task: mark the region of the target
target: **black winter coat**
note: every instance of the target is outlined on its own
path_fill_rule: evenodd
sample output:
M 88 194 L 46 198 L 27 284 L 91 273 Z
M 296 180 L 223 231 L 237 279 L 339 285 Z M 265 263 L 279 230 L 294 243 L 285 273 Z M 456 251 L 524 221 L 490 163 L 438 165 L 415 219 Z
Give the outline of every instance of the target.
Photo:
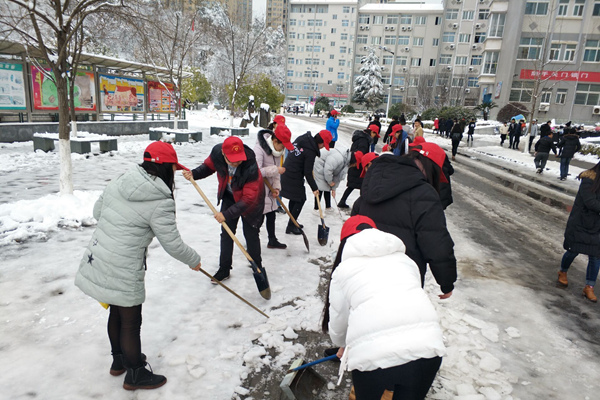
M 392 128 L 399 123 L 398 121 L 394 120 L 392 120 L 390 124 L 389 124 L 384 137 L 384 143 L 388 143 L 390 139 L 390 135 L 392 134 Z
M 580 150 L 581 146 L 579 138 L 576 134 L 572 133 L 568 133 L 561 138 L 557 145 L 557 147 L 561 149 L 560 152 L 560 158 L 573 158 L 574 154 Z
M 304 178 L 313 192 L 318 189 L 317 185 L 313 176 L 313 169 L 316 157 L 320 156 L 320 151 L 316 142 L 310 132 L 299 136 L 294 142 L 294 150 L 289 152 L 287 157 L 284 162 L 285 173 L 281 175 L 281 188 L 280 195 L 291 200 L 304 202 L 306 199 L 306 193 L 304 185 Z
M 456 261 L 453 249 L 454 244 L 446 226 L 446 221 L 439 195 L 426 179 L 412 159 L 384 154 L 374 160 L 365 176 L 360 196 L 354 204 L 352 214 L 364 215 L 373 219 L 378 229 L 395 235 L 403 241 L 406 247 L 406 253 L 419 267 L 423 284 L 427 264 L 429 264 L 434 277 L 444 293 L 452 292 L 457 276 Z
M 597 174 L 591 170 L 586 170 L 579 175 L 581 182 L 572 210 L 568 219 L 564 237 L 563 249 L 577 253 L 595 256 L 600 256 L 600 192 L 593 193 L 591 189 Z
M 439 196 L 444 210 L 453 203 L 451 184 L 450 176 L 455 172 L 450 162 L 448 157 L 446 156 L 443 164 L 442 171 L 447 179 L 449 183 L 440 182 L 440 191 Z
M 542 124 L 540 127 L 540 135 L 541 137 L 545 136 L 549 136 L 552 134 L 552 130 L 550 126 L 547 124 Z
M 538 152 L 544 153 L 548 153 L 552 150 L 555 155 L 557 154 L 557 150 L 555 145 L 551 137 L 549 136 L 543 136 L 536 142 L 535 147 L 535 151 Z
M 352 143 L 350 150 L 352 154 L 350 164 L 348 171 L 347 183 L 347 187 L 357 189 L 361 189 L 363 180 L 360 176 L 362 172 L 362 168 L 357 168 L 354 152 L 360 151 L 364 154 L 370 151 L 370 146 L 372 142 L 372 137 L 363 130 L 357 130 L 353 132 Z

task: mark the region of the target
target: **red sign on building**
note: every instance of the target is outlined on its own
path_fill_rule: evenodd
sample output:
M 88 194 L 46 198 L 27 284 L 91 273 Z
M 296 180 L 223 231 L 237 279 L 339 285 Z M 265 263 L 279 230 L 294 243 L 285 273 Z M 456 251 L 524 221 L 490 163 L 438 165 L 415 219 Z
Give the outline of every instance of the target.
M 600 72 L 578 71 L 555 71 L 543 70 L 545 71 L 522 69 L 520 75 L 520 79 L 531 80 L 540 78 L 544 80 L 574 81 L 583 82 L 589 82 L 596 83 L 600 82 Z

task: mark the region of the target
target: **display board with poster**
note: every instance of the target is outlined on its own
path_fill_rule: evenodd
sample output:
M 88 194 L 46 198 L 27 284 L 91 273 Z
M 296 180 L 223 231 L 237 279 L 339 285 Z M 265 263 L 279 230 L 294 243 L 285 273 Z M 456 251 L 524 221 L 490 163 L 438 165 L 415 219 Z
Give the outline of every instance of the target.
M 175 88 L 173 84 L 166 82 L 148 81 L 147 84 L 148 88 L 149 108 L 149 112 L 158 112 L 167 113 L 175 111 L 175 105 L 173 97 Z
M 0 110 L 26 110 L 26 102 L 23 75 L 23 67 L 21 64 L 9 63 L 0 63 Z
M 143 113 L 145 109 L 144 102 L 144 80 L 120 76 L 102 75 L 98 74 L 101 111 L 102 113 L 123 112 Z
M 51 69 L 45 67 L 43 72 L 37 66 L 31 66 L 33 101 L 33 110 L 58 111 L 58 98 L 56 85 L 49 77 Z M 75 78 L 74 95 L 75 111 L 96 111 L 96 106 L 94 76 L 93 72 L 77 71 Z

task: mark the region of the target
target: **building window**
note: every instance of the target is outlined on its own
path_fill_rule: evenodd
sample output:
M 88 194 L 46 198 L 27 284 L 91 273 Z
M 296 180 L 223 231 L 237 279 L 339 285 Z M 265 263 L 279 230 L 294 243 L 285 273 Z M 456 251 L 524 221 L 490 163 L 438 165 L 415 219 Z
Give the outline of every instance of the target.
M 370 22 L 370 15 L 359 15 L 358 20 L 358 24 L 369 24 Z
M 348 6 L 343 6 L 343 13 L 350 13 L 350 7 Z
M 296 33 L 294 32 L 289 32 L 288 37 L 290 39 L 295 39 L 296 37 Z
M 396 65 L 401 66 L 406 66 L 407 64 L 407 56 L 398 56 L 396 59 Z
M 349 25 L 349 20 L 342 20 L 342 27 L 348 27 Z
M 344 72 L 338 72 L 337 77 L 339 79 L 344 79 Z
M 296 26 L 296 19 L 289 19 L 288 22 L 289 26 Z
M 438 16 L 436 16 L 435 19 L 435 23 L 434 23 L 436 26 L 441 24 L 442 20 L 442 18 Z
M 367 44 L 368 42 L 368 36 L 366 35 L 357 35 L 356 40 L 356 44 Z
M 386 85 L 390 85 L 390 76 L 382 76 L 381 80 L 382 84 Z
M 550 103 L 552 94 L 552 90 L 550 89 L 544 89 L 541 94 L 540 98 L 540 102 L 545 103 Z
M 337 20 L 337 14 L 333 14 L 332 17 L 333 20 Z
M 451 64 L 452 56 L 451 54 L 441 54 L 439 64 L 442 65 L 449 65 Z
M 335 55 L 334 54 L 330 54 L 329 58 L 331 59 L 335 59 Z
M 434 38 L 433 37 L 432 46 L 436 47 L 434 46 L 439 46 L 439 38 Z
M 288 64 L 293 64 L 295 63 L 294 58 L 288 58 Z
M 489 9 L 480 9 L 478 12 L 478 19 L 481 20 L 485 20 L 489 19 L 490 11 Z
M 293 77 L 294 75 L 294 71 L 292 70 L 287 70 L 287 76 L 289 77 Z
M 331 33 L 334 34 L 336 33 L 336 28 L 331 28 Z
M 287 82 L 286 85 L 287 89 L 293 89 L 293 83 L 291 82 Z
M 411 58 L 411 66 L 417 67 L 421 66 L 421 58 Z
M 574 103 L 577 105 L 590 105 L 594 106 L 599 104 L 600 96 L 600 84 L 577 84 Z
M 474 15 L 475 11 L 471 10 L 472 11 L 463 11 L 462 15 L 462 19 L 465 20 L 472 20 L 474 19 Z
M 335 47 L 335 42 L 330 42 L 330 46 L 333 47 Z
M 333 72 L 333 67 L 329 67 L 328 70 L 328 72 Z
M 556 103 L 559 104 L 565 104 L 568 91 L 568 89 L 558 89 L 557 91 L 555 104 Z
M 395 45 L 396 43 L 396 36 L 385 36 L 384 41 L 384 45 Z
M 526 2 L 525 13 L 525 15 L 547 15 L 548 9 L 548 2 Z
M 464 85 L 464 78 L 453 77 L 452 80 L 451 86 L 456 87 L 463 87 Z
M 595 16 L 600 16 L 600 2 L 595 2 L 593 8 L 592 15 Z
M 583 15 L 583 11 L 585 4 L 585 0 L 575 0 L 575 4 L 573 8 L 573 16 L 580 17 Z
M 427 21 L 427 17 L 425 16 L 416 16 L 414 17 L 415 21 L 415 25 L 426 25 Z
M 430 63 L 429 66 L 431 67 L 435 67 L 436 65 L 436 59 L 430 59 Z
M 478 78 L 476 77 L 468 77 L 467 82 L 467 86 L 471 88 L 475 87 L 479 87 L 478 80 Z
M 398 86 L 397 87 L 401 86 L 405 86 L 405 77 L 394 77 L 394 86 Z
M 376 25 L 381 25 L 383 24 L 384 16 L 382 15 L 377 15 L 373 16 L 373 24 Z
M 538 60 L 540 56 L 543 42 L 543 38 L 521 38 L 520 43 L 517 54 L 517 59 Z
M 466 56 L 458 56 L 457 55 L 455 64 L 458 65 L 467 65 L 468 57 Z
M 401 14 L 400 17 L 400 24 L 403 25 L 411 25 L 412 23 L 412 15 L 405 14 Z
M 471 57 L 471 61 L 470 65 L 474 66 L 481 65 L 482 63 L 482 59 L 483 59 L 482 55 L 472 55 Z
M 483 43 L 486 39 L 487 34 L 484 32 L 480 32 L 482 33 L 475 33 L 474 39 L 474 43 Z
M 459 19 L 458 18 L 458 14 L 459 10 L 457 9 L 449 9 L 447 10 L 446 11 L 446 19 L 451 20 Z
M 321 39 L 321 33 L 319 32 L 310 32 L 306 34 L 306 38 L 309 39 Z
M 505 23 L 505 19 L 506 15 L 504 14 L 492 14 L 489 29 L 489 37 L 501 38 L 503 36 L 503 32 Z
M 296 59 L 296 65 L 302 65 L 302 59 Z
M 600 40 L 587 40 L 585 46 L 583 61 L 586 62 L 600 62 Z
M 445 43 L 451 43 L 455 42 L 455 36 L 456 36 L 455 32 L 444 32 L 442 38 L 442 42 Z
M 570 0 L 559 0 L 559 4 L 557 12 L 558 17 L 559 16 L 567 16 L 568 10 L 568 8 Z
M 459 43 L 470 43 L 471 39 L 471 34 L 459 34 Z
M 371 38 L 371 44 L 374 45 L 381 45 L 382 39 L 380 36 L 374 36 L 372 37 Z
M 346 33 L 342 33 L 340 38 L 343 42 L 344 41 L 348 40 L 348 34 Z
M 413 40 L 413 45 L 416 46 L 423 46 L 424 42 L 424 38 L 420 37 L 414 37 Z
M 317 6 L 317 8 L 316 12 L 319 13 L 328 13 L 328 5 L 319 5 L 321 6 Z
M 340 53 L 346 53 L 347 51 L 347 47 L 343 46 L 341 47 L 340 48 Z
M 336 92 L 343 92 L 344 90 L 344 86 L 342 85 L 337 85 L 336 88 Z
M 398 23 L 398 15 L 388 15 L 386 19 L 386 24 L 389 25 L 397 25 Z
M 398 39 L 397 44 L 400 45 L 409 45 L 410 43 L 410 36 L 398 36 Z
M 419 78 L 417 77 L 410 77 L 409 82 L 409 86 L 413 87 L 417 87 L 419 84 Z
M 383 56 L 382 65 L 392 65 L 393 61 L 393 56 L 387 55 L 385 55 Z
M 295 51 L 295 45 L 288 45 L 288 51 L 291 52 Z
M 485 58 L 483 66 L 483 70 L 482 73 L 485 74 L 496 74 L 499 56 L 499 52 L 495 51 L 485 52 Z
M 534 82 L 530 81 L 513 81 L 510 92 L 509 97 L 509 101 L 523 102 L 527 103 L 531 101 L 532 95 L 532 90 L 534 86 Z

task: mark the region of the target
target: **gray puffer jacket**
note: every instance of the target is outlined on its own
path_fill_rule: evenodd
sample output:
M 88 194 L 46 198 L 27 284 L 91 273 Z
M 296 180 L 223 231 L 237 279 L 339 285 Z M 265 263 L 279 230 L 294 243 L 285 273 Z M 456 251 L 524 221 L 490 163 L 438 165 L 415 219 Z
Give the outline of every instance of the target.
M 94 207 L 94 217 L 99 221 L 81 261 L 75 283 L 83 292 L 100 302 L 118 306 L 129 307 L 141 304 L 145 301 L 145 257 L 148 246 L 155 236 L 168 254 L 192 268 L 200 262 L 200 256 L 182 241 L 176 226 L 175 203 L 167 186 L 161 179 L 151 176 L 139 165 L 108 184 Z
M 327 191 L 336 190 L 342 180 L 345 180 L 347 169 L 350 163 L 351 155 L 350 151 L 336 147 L 329 150 L 331 151 L 321 150 L 321 156 L 315 160 L 314 173 L 315 180 L 320 191 Z M 330 185 L 334 182 L 334 186 Z

